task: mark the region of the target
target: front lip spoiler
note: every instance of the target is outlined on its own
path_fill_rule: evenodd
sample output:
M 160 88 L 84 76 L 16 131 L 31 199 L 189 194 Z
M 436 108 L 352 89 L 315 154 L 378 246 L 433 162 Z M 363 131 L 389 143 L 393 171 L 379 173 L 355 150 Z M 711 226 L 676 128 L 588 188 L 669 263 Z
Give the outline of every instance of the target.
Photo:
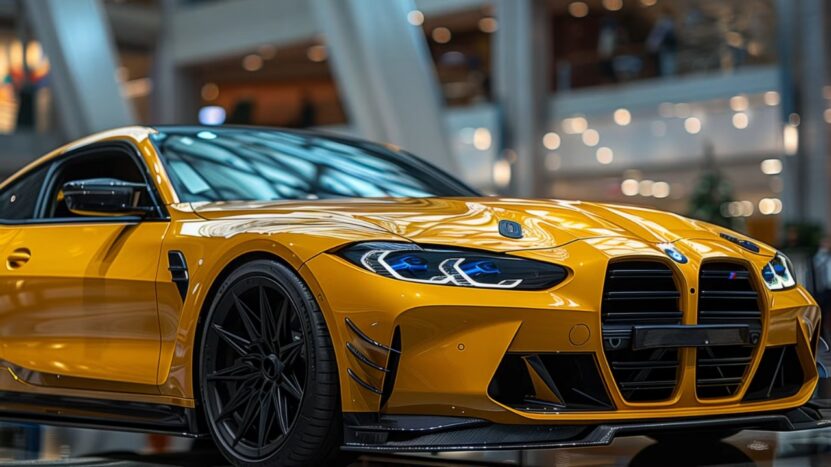
M 565 448 L 609 445 L 617 436 L 635 436 L 672 431 L 721 428 L 730 429 L 751 429 L 767 431 L 791 431 L 821 428 L 831 426 L 831 400 L 816 400 L 791 411 L 742 416 L 696 418 L 626 423 L 607 423 L 596 425 L 508 425 L 494 424 L 482 419 L 454 417 L 438 417 L 403 415 L 398 416 L 357 413 L 344 414 L 344 450 L 354 451 L 415 452 L 509 450 Z

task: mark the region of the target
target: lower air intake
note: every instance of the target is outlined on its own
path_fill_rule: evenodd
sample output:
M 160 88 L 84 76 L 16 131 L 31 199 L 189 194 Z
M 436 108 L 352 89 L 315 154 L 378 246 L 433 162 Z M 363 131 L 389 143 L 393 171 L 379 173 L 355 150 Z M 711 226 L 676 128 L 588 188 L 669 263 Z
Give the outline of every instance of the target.
M 591 354 L 567 353 L 550 354 L 544 353 L 527 354 L 510 353 L 505 355 L 490 384 L 488 392 L 491 398 L 514 409 L 531 412 L 541 412 L 587 410 L 607 410 L 613 408 L 600 375 L 595 357 Z
M 743 401 L 757 401 L 784 398 L 795 395 L 803 385 L 805 377 L 795 345 L 775 347 L 765 349 L 762 359 Z

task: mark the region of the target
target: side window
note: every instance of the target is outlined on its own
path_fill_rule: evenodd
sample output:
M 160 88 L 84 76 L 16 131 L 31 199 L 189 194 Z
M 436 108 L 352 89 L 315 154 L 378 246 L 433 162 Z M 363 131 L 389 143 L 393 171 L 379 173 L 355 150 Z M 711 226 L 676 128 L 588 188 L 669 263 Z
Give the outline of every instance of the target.
M 0 219 L 13 220 L 23 220 L 32 219 L 34 216 L 39 195 L 43 186 L 50 164 L 44 164 L 30 171 L 0 191 Z
M 43 218 L 68 218 L 83 217 L 69 211 L 63 198 L 62 186 L 66 183 L 72 181 L 102 178 L 108 178 L 137 183 L 146 183 L 140 167 L 129 154 L 116 148 L 117 149 L 101 149 L 73 156 L 64 161 L 59 163 L 50 182 L 46 207 L 44 213 Z M 150 204 L 148 199 L 142 199 L 142 204 Z

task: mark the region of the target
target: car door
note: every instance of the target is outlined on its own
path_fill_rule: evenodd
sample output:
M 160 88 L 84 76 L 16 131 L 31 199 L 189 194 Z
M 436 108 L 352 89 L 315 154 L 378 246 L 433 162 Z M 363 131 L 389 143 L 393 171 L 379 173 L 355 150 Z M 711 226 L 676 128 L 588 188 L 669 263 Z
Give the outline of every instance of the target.
M 82 389 L 102 389 L 101 381 L 156 385 L 160 340 L 155 285 L 161 243 L 168 225 L 162 207 L 154 201 L 156 211 L 144 217 L 102 217 L 75 214 L 69 211 L 62 197 L 61 187 L 67 182 L 82 179 L 109 178 L 152 185 L 143 162 L 132 147 L 125 143 L 101 145 L 67 154 L 54 162 L 47 172 L 33 218 L 29 221 L 9 219 L 0 231 L 2 250 L 4 265 L 0 270 L 0 344 L 3 358 L 31 381 L 45 381 L 58 375 L 70 376 L 60 383 Z

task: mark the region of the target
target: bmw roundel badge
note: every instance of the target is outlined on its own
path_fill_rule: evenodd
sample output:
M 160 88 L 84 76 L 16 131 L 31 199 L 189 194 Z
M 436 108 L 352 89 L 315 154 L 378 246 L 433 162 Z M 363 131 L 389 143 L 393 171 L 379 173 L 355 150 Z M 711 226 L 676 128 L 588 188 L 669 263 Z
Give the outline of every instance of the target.
M 663 251 L 672 259 L 678 263 L 683 264 L 687 263 L 688 260 L 686 256 L 682 253 L 673 245 L 668 244 L 663 245 Z
M 498 225 L 499 233 L 503 236 L 509 238 L 515 239 L 519 239 L 523 237 L 523 233 L 521 225 L 517 222 L 505 220 L 500 220 Z

